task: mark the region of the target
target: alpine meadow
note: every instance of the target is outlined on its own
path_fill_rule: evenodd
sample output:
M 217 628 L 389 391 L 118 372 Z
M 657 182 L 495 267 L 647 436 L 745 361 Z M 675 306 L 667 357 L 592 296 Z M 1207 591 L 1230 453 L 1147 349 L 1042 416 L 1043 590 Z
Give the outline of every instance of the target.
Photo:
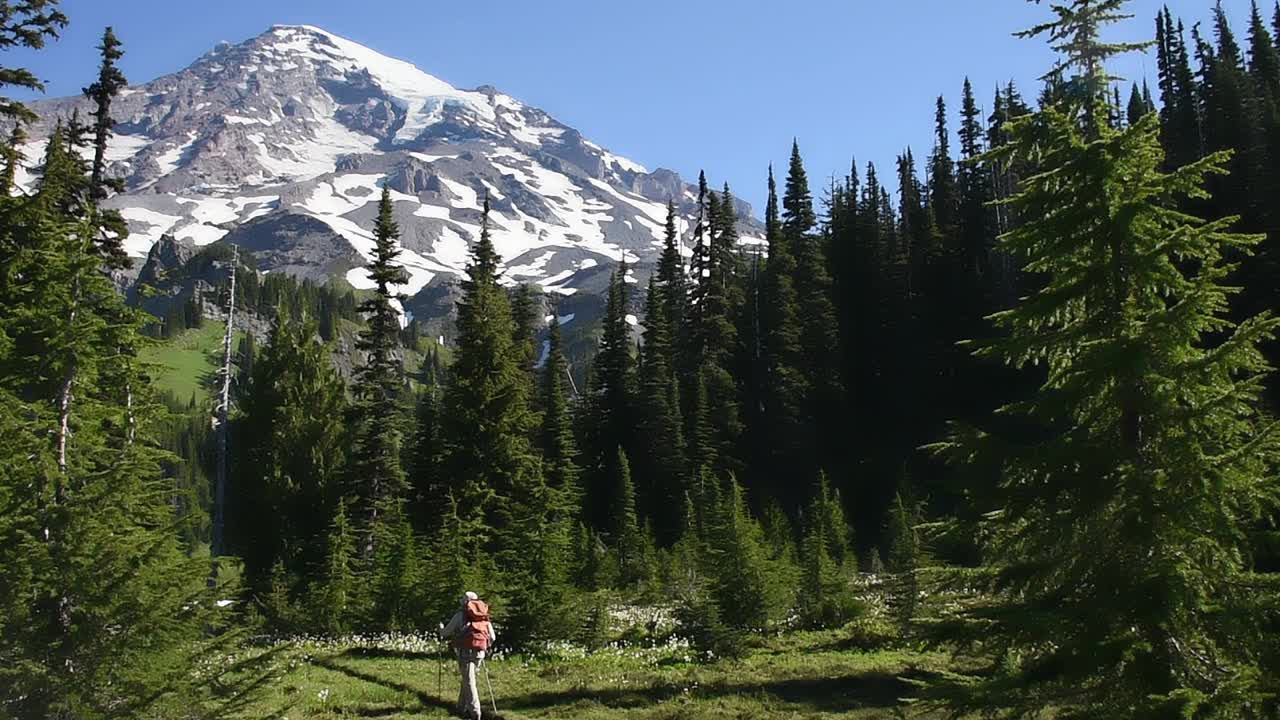
M 135 84 L 129 53 L 160 39 L 136 32 L 131 3 L 104 3 L 120 20 L 98 33 L 96 64 L 78 68 L 80 95 L 42 98 L 54 51 L 73 38 L 79 0 L 0 0 L 0 362 L 0 720 L 384 718 L 1241 720 L 1280 720 L 1280 198 L 1280 4 L 1220 0 L 1193 18 L 1147 0 L 980 0 L 1038 18 L 1031 27 L 986 27 L 1045 53 L 1032 89 L 1007 78 L 965 78 L 963 58 L 925 57 L 955 67 L 954 98 L 891 64 L 846 73 L 851 94 L 866 71 L 894 73 L 916 105 L 873 102 L 875 123 L 893 127 L 931 107 L 934 129 L 925 158 L 904 147 L 891 168 L 855 161 L 835 177 L 810 177 L 797 136 L 784 167 L 741 132 L 760 129 L 721 107 L 709 117 L 759 169 L 762 214 L 709 168 L 692 181 L 614 153 L 545 111 L 488 85 L 466 90 L 342 35 L 343 27 L 277 24 L 247 41 L 219 43 L 183 69 Z M 744 83 L 736 69 L 718 62 L 736 5 L 717 0 L 727 24 L 706 34 L 684 83 Z M 925 26 L 968 4 L 905 0 Z M 768 50 L 788 74 L 816 71 L 787 52 L 790 36 Z M 760 103 L 801 94 L 745 81 Z M 1135 55 L 1148 58 L 1152 77 L 1119 77 Z M 790 107 L 797 122 L 823 110 L 821 96 Z M 592 56 L 602 67 L 627 62 L 619 51 Z M 812 49 L 840 69 L 840 49 Z M 975 57 L 989 39 L 966 38 Z

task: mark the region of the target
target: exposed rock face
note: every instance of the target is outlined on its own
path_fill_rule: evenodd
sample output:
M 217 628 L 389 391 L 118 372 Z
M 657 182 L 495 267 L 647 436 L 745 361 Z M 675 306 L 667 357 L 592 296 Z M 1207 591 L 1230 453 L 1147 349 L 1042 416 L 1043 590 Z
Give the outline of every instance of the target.
M 279 26 L 238 45 L 221 44 L 184 70 L 126 90 L 112 108 L 119 121 L 109 154 L 110 172 L 126 181 L 127 192 L 107 201 L 131 222 L 127 249 L 153 277 L 193 248 L 220 241 L 238 243 L 255 252 L 261 269 L 317 279 L 343 277 L 357 288 L 371 286 L 363 268 L 373 247 L 371 230 L 382 185 L 391 188 L 410 283 L 399 290 L 411 296 L 425 290 L 429 296 L 409 305 L 434 314 L 444 307 L 440 291 L 465 271 L 470 247 L 478 238 L 484 197 L 492 204 L 491 229 L 509 283 L 530 282 L 562 295 L 600 292 L 608 266 L 625 256 L 642 282 L 659 254 L 668 199 L 686 216 L 693 214 L 693 191 L 675 172 L 651 171 L 613 154 L 541 111 L 488 86 L 462 91 L 407 64 L 311 26 Z M 44 139 L 57 118 L 89 109 L 83 97 L 35 103 L 42 119 L 24 152 L 33 166 L 43 152 Z M 745 202 L 737 205 L 747 243 L 763 234 Z M 680 221 L 687 255 L 690 222 Z M 28 171 L 17 180 L 31 183 Z

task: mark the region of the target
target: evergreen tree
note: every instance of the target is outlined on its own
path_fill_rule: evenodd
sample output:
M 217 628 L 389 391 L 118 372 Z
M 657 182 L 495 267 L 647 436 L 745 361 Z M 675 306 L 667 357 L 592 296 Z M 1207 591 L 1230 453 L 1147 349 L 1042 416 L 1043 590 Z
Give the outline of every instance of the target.
M 587 493 L 588 517 L 595 527 L 602 529 L 609 527 L 610 498 L 618 470 L 615 466 L 617 449 L 634 447 L 634 383 L 635 377 L 627 309 L 629 304 L 626 277 L 628 268 L 623 260 L 611 275 L 599 349 L 592 365 L 591 408 L 589 422 L 592 429 L 589 445 L 591 456 Z M 645 497 L 641 503 L 647 505 L 649 499 Z
M 983 149 L 982 127 L 976 102 L 970 82 L 966 77 L 962 98 L 962 121 L 959 131 L 962 159 L 957 172 L 957 182 L 959 195 L 958 226 L 959 245 L 962 253 L 962 269 L 969 277 L 986 275 L 989 271 L 988 245 L 993 231 L 988 204 L 992 198 L 987 167 L 979 160 Z
M 350 630 L 360 619 L 365 611 L 365 600 L 361 591 L 363 584 L 358 572 L 359 561 L 356 546 L 356 536 L 351 526 L 346 498 L 340 498 L 333 515 L 328 534 L 324 570 L 321 580 L 315 588 L 313 603 L 319 625 L 327 632 L 335 635 Z
M 945 233 L 949 232 L 956 222 L 957 202 L 957 183 L 955 165 L 950 154 L 950 137 L 947 122 L 947 111 L 944 97 L 939 95 L 936 102 L 934 147 L 929 160 L 929 194 L 928 203 L 938 227 Z
M 40 51 L 48 39 L 56 39 L 68 23 L 67 16 L 59 10 L 57 0 L 25 0 L 19 4 L 10 6 L 6 3 L 7 12 L 0 16 L 0 51 L 21 48 Z M 0 89 L 11 87 L 43 92 L 45 85 L 31 71 L 24 68 L 0 66 Z M 0 116 L 19 123 L 35 121 L 36 115 L 21 102 L 0 96 Z
M 1180 194 L 1201 195 L 1205 174 L 1222 171 L 1226 157 L 1220 153 L 1166 174 L 1153 116 L 1122 132 L 1111 130 L 1094 110 L 1085 129 L 1068 109 L 1050 108 L 1013 126 L 1013 153 L 1036 154 L 1042 169 L 1013 201 L 1028 222 L 1003 241 L 1026 262 L 1046 273 L 1046 284 L 1023 303 L 996 317 L 1009 336 L 982 351 L 1015 364 L 1043 362 L 1049 371 L 1038 396 L 1005 409 L 1041 433 L 1020 440 L 961 428 L 939 449 L 959 461 L 1001 457 L 1005 468 L 989 530 L 988 567 L 964 582 L 984 581 L 996 605 L 961 614 L 994 657 L 1008 659 L 1001 669 L 973 682 L 940 684 L 955 709 L 1032 715 L 1049 705 L 1066 714 L 1099 718 L 1238 717 L 1250 715 L 1265 681 L 1255 662 L 1257 609 L 1234 589 L 1250 585 L 1241 530 L 1270 508 L 1275 483 L 1266 469 L 1276 447 L 1272 427 L 1262 428 L 1253 409 L 1267 367 L 1256 347 L 1276 330 L 1277 321 L 1265 315 L 1234 326 L 1223 318 L 1227 296 L 1223 253 L 1255 244 L 1258 239 L 1226 232 L 1234 218 L 1205 223 L 1168 207 L 1165 199 Z M 1085 74 L 1085 86 L 1096 85 L 1100 62 L 1117 49 L 1097 40 L 1098 29 L 1119 17 L 1123 1 L 1076 5 L 1040 30 L 1070 39 L 1064 64 Z
M 844 408 L 844 390 L 840 370 L 842 356 L 827 259 L 821 239 L 812 234 L 816 223 L 806 175 L 797 145 L 794 142 L 783 201 L 782 230 L 784 241 L 795 254 L 796 268 L 794 277 L 799 324 L 800 366 L 807 395 L 804 400 L 805 413 L 811 418 L 807 429 L 816 439 L 817 454 L 808 463 L 791 470 L 801 477 L 813 477 L 820 467 L 835 471 L 842 461 L 839 457 L 840 442 L 836 437 Z
M 359 305 L 359 309 L 367 318 L 368 325 L 360 334 L 355 348 L 365 354 L 365 363 L 357 370 L 353 393 L 354 440 L 350 468 L 350 482 L 357 507 L 353 511 L 361 514 L 366 541 L 362 551 L 366 557 L 372 556 L 374 537 L 373 528 L 379 514 L 405 499 L 407 483 L 401 463 L 401 395 L 405 380 L 402 359 L 398 351 L 399 314 L 394 303 L 404 300 L 394 287 L 409 282 L 405 268 L 395 263 L 401 251 L 396 242 L 400 232 L 393 217 L 390 189 L 383 187 L 374 228 L 374 258 L 368 269 L 370 279 L 375 283 L 374 294 Z
M 762 285 L 762 334 L 765 371 L 764 419 L 767 424 L 762 435 L 768 438 L 769 457 L 767 466 L 758 471 L 770 482 L 770 494 L 785 498 L 787 485 L 797 468 L 810 468 L 814 454 L 813 438 L 806 430 L 806 406 L 809 390 L 803 370 L 803 354 L 799 301 L 794 282 L 797 269 L 791 243 L 784 233 L 779 212 L 775 181 L 770 167 L 768 183 L 768 200 L 765 213 L 765 231 L 768 253 Z
M 247 591 L 265 593 L 274 565 L 280 562 L 288 575 L 303 575 L 322 562 L 329 524 L 342 491 L 342 478 L 347 458 L 348 433 L 342 422 L 347 405 L 343 383 L 331 366 L 326 348 L 315 340 L 315 326 L 310 323 L 297 323 L 284 314 L 278 317 L 268 342 L 252 371 L 251 392 L 242 397 L 235 432 L 230 516 L 234 519 L 232 545 L 244 560 Z
M 198 662 L 208 653 L 225 651 L 231 637 L 213 638 L 205 630 L 221 635 L 229 618 L 212 603 L 228 586 L 205 587 L 207 562 L 187 557 L 182 546 L 183 522 L 171 504 L 176 483 L 162 474 L 173 459 L 157 448 L 164 422 L 154 396 L 133 363 L 122 362 L 120 348 L 140 345 L 144 318 L 114 289 L 93 243 L 101 217 L 89 193 L 89 169 L 68 147 L 67 130 L 58 125 L 49 141 L 42 176 L 31 197 L 0 197 L 0 389 L 0 563 L 5 575 L 0 591 L 0 704 L 9 717 L 160 717 L 212 710 L 214 672 Z M 0 12 L 0 47 L 37 47 L 66 22 L 53 3 L 34 1 Z M 2 69 L 0 84 L 36 87 L 35 79 L 24 70 Z M 32 117 L 21 105 L 3 100 L 0 112 L 17 121 Z
M 115 122 L 111 115 L 112 100 L 127 86 L 127 80 L 115 64 L 123 55 L 120 42 L 110 27 L 106 27 L 99 47 L 101 62 L 97 80 L 82 92 L 94 103 L 93 115 L 94 149 L 90 179 L 90 191 L 95 202 L 106 199 L 110 192 L 124 190 L 121 180 L 106 177 L 106 152 Z M 101 220 L 104 230 L 97 238 L 98 248 L 109 268 L 127 268 L 131 263 L 123 247 L 123 239 L 128 233 L 128 225 L 116 210 L 102 211 Z
M 442 435 L 441 388 L 433 376 L 427 380 L 418 395 L 415 421 L 406 452 L 405 468 L 409 487 L 407 513 L 413 528 L 428 535 L 438 529 L 446 511 L 449 484 L 442 467 L 445 448 Z
M 578 449 L 572 430 L 572 416 L 567 384 L 568 366 L 562 350 L 562 340 L 559 319 L 553 316 L 550 326 L 548 344 L 548 355 L 542 371 L 541 386 L 541 398 L 542 420 L 540 442 L 544 471 L 549 490 L 558 494 L 561 516 L 577 518 L 580 513 L 582 492 L 578 462 Z
M 637 397 L 638 421 L 637 429 L 641 437 L 640 476 L 649 486 L 646 493 L 650 505 L 643 509 L 645 516 L 653 518 L 661 541 L 669 545 L 678 539 L 680 501 L 687 489 L 685 478 L 686 463 L 679 403 L 678 385 L 671 359 L 675 353 L 664 293 L 656 275 L 651 275 L 645 305 L 644 332 Z
M 888 544 L 887 562 L 889 571 L 893 573 L 890 601 L 900 622 L 904 624 L 915 616 L 919 600 L 919 584 L 917 576 L 919 561 L 919 544 L 916 532 L 914 515 L 899 492 L 889 510 L 886 533 Z
M 821 478 L 818 488 L 804 514 L 804 533 L 801 545 L 802 566 L 801 571 L 801 592 L 798 598 L 799 612 L 807 624 L 819 627 L 837 625 L 848 620 L 856 610 L 856 603 L 850 591 L 844 560 L 835 554 L 845 552 L 847 529 L 844 525 L 838 499 L 829 492 L 825 478 Z
M 711 595 L 724 622 L 736 629 L 762 630 L 790 604 L 789 589 L 781 584 L 781 577 L 775 575 L 769 562 L 762 528 L 749 512 L 740 486 L 731 478 L 723 497 L 716 499 L 709 497 L 703 508 L 712 518 L 707 534 L 709 568 L 712 579 Z
M 613 506 L 611 510 L 610 532 L 618 555 L 619 579 L 623 586 L 633 587 L 649 580 L 649 561 L 648 552 L 637 514 L 635 487 L 633 483 L 628 458 L 622 447 L 617 447 L 616 460 L 612 465 L 615 470 L 615 483 L 612 494 Z
M 658 262 L 656 273 L 662 293 L 662 302 L 667 325 L 666 335 L 671 338 L 671 355 L 667 359 L 668 365 L 674 369 L 682 367 L 677 356 L 680 330 L 683 326 L 686 309 L 688 286 L 685 270 L 674 202 L 669 200 L 664 233 L 663 249 Z
M 1264 22 L 1256 0 L 1251 5 L 1249 40 L 1249 70 L 1256 88 L 1256 94 L 1273 105 L 1280 101 L 1280 57 L 1271 35 Z
M 507 499 L 542 483 L 540 462 L 531 440 L 537 421 L 530 409 L 531 378 L 523 366 L 523 351 L 514 343 L 513 322 L 507 294 L 498 282 L 500 261 L 489 235 L 487 205 L 480 238 L 473 248 L 467 279 L 462 282 L 463 296 L 457 304 L 456 339 L 443 406 L 441 429 L 445 451 L 444 468 L 458 504 L 459 523 L 470 528 L 483 517 L 499 535 L 510 524 L 509 508 L 504 501 L 493 502 L 494 496 Z
M 515 330 L 513 338 L 514 343 L 523 355 L 523 367 L 530 373 L 538 359 L 535 344 L 538 320 L 537 302 L 534 297 L 532 285 L 523 284 L 513 291 L 511 300 L 512 316 Z

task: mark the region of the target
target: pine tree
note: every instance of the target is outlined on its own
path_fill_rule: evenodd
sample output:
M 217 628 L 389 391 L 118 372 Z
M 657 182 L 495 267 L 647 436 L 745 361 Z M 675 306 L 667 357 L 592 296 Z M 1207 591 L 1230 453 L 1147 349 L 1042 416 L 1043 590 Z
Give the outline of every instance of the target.
M 929 160 L 929 193 L 928 204 L 933 214 L 935 222 L 942 232 L 949 233 L 956 222 L 957 186 L 955 165 L 950 155 L 950 137 L 947 122 L 947 111 L 944 97 L 939 95 L 936 102 L 934 147 Z
M 958 226 L 959 245 L 962 252 L 962 269 L 969 277 L 986 275 L 989 271 L 988 243 L 992 233 L 988 204 L 992 199 L 987 169 L 980 159 L 983 148 L 982 127 L 976 102 L 970 82 L 966 77 L 962 98 L 962 121 L 959 133 L 962 161 L 957 170 L 957 182 L 959 195 Z
M 814 451 L 812 435 L 806 431 L 806 406 L 809 390 L 803 370 L 803 354 L 799 300 L 794 283 L 797 270 L 791 242 L 784 233 L 779 213 L 775 181 L 770 167 L 768 183 L 769 191 L 765 214 L 765 225 L 768 253 L 762 286 L 762 315 L 765 376 L 764 418 L 767 424 L 763 434 L 769 438 L 770 463 L 760 471 L 771 483 L 771 494 L 784 498 L 786 486 L 796 468 L 812 466 Z
M 27 136 L 22 124 L 14 124 L 6 145 L 2 148 L 4 165 L 0 173 L 0 197 L 8 198 L 16 184 L 17 169 L 26 159 L 21 151 L 21 146 L 26 142 Z
M 672 340 L 671 356 L 667 358 L 668 365 L 674 369 L 683 367 L 677 354 L 680 338 L 679 334 L 685 319 L 688 288 L 674 202 L 668 201 L 663 247 L 656 270 L 659 285 L 661 289 L 667 325 L 666 333 Z
M 49 141 L 42 175 L 31 197 L 0 197 L 0 392 L 0 524 L 0 562 L 5 576 L 0 600 L 0 703 L 12 717 L 110 717 L 169 716 L 212 709 L 211 672 L 198 662 L 208 652 L 225 650 L 226 642 L 204 634 L 226 630 L 226 616 L 214 607 L 215 593 L 235 592 L 226 584 L 204 589 L 206 563 L 186 556 L 181 540 L 183 522 L 171 504 L 176 481 L 163 475 L 173 459 L 158 448 L 164 420 L 141 374 L 132 363 L 121 362 L 120 349 L 139 345 L 144 319 L 114 288 L 92 243 L 99 226 L 86 165 L 68 148 L 68 130 L 58 125 Z M 1 14 L 2 47 L 37 47 L 66 21 L 48 2 L 30 2 Z M 23 70 L 0 70 L 0 83 L 33 87 L 34 79 Z M 18 121 L 32 116 L 23 107 L 6 101 L 0 111 Z
M 608 528 L 609 502 L 618 470 L 615 466 L 617 447 L 632 448 L 635 442 L 633 430 L 635 418 L 634 362 L 628 317 L 627 266 L 623 260 L 611 275 L 599 350 L 592 364 L 590 425 L 592 429 L 589 445 L 590 458 L 587 493 L 588 519 L 598 529 Z M 647 506 L 648 497 L 641 502 Z
M 1148 111 L 1147 107 L 1141 93 L 1138 88 L 1137 84 L 1132 84 L 1128 102 L 1126 106 L 1126 122 L 1127 126 L 1131 126 L 1137 123 Z
M 15 6 L 9 7 L 0 20 L 0 51 L 16 48 L 41 50 L 48 39 L 58 39 L 60 31 L 68 25 L 68 17 L 57 8 L 57 0 L 26 0 Z M 0 66 L 0 89 L 11 87 L 43 92 L 45 86 L 33 73 L 24 68 L 12 68 Z M 35 122 L 36 115 L 22 103 L 0 96 L 0 116 L 18 123 Z
M 439 381 L 430 376 L 418 395 L 415 421 L 407 449 L 405 468 L 409 487 L 407 512 L 412 526 L 422 533 L 430 535 L 438 529 L 447 509 L 448 493 L 450 486 L 443 468 L 445 450 L 442 429 L 442 392 Z
M 801 591 L 798 599 L 799 611 L 807 624 L 818 627 L 837 625 L 848 620 L 856 610 L 856 603 L 851 595 L 844 559 L 836 554 L 847 552 L 847 531 L 837 497 L 831 494 L 823 477 L 804 514 L 804 533 L 801 544 Z
M 373 627 L 392 631 L 419 628 L 424 618 L 421 590 L 424 569 L 420 560 L 422 553 L 407 515 L 401 506 L 393 506 L 389 512 L 379 517 L 375 531 L 379 536 L 375 543 L 376 550 L 370 567 L 371 617 Z
M 90 192 L 95 201 L 106 199 L 110 192 L 123 190 L 123 182 L 106 176 L 106 152 L 115 122 L 111 115 L 112 100 L 127 86 L 127 80 L 115 64 L 123 55 L 120 42 L 110 27 L 106 27 L 99 48 L 101 63 L 97 80 L 82 92 L 94 103 L 93 115 L 94 151 L 90 179 Z M 123 248 L 123 239 L 129 233 L 127 224 L 117 211 L 103 211 L 101 220 L 104 230 L 97 238 L 98 248 L 109 268 L 127 268 L 130 262 Z
M 1249 70 L 1254 82 L 1257 96 L 1267 99 L 1272 105 L 1280 101 L 1280 57 L 1272 37 L 1264 22 L 1256 0 L 1251 5 L 1249 40 Z
M 612 466 L 615 472 L 611 511 L 610 534 L 618 554 L 619 580 L 624 587 L 634 587 L 649 580 L 649 558 L 644 536 L 641 530 L 637 513 L 635 487 L 633 483 L 628 458 L 622 447 L 617 447 L 616 459 Z
M 515 331 L 512 339 L 523 355 L 523 366 L 527 371 L 531 372 L 538 358 L 535 345 L 536 330 L 538 322 L 538 312 L 532 286 L 527 284 L 523 284 L 513 291 L 511 301 L 512 315 Z
M 774 577 L 768 559 L 761 527 L 748 511 L 745 498 L 739 485 L 731 477 L 724 497 L 706 503 L 703 510 L 712 517 L 707 533 L 709 571 L 713 579 L 711 593 L 723 621 L 734 628 L 752 630 L 764 629 L 789 603 L 788 588 L 781 586 L 778 577 Z
M 1045 276 L 1046 285 L 996 320 L 1010 335 L 981 351 L 1014 364 L 1043 363 L 1049 371 L 1038 396 L 1005 409 L 1042 433 L 1022 440 L 960 428 L 938 449 L 960 462 L 1002 458 L 1005 472 L 990 520 L 987 569 L 964 582 L 984 582 L 996 604 L 964 615 L 994 657 L 1010 658 L 1001 670 L 972 683 L 941 683 L 954 709 L 1031 715 L 1050 705 L 1069 715 L 1100 718 L 1239 717 L 1250 715 L 1265 681 L 1255 662 L 1256 599 L 1237 594 L 1253 582 L 1245 566 L 1242 529 L 1271 508 L 1275 483 L 1265 468 L 1275 452 L 1274 425 L 1262 428 L 1253 409 L 1267 368 L 1256 345 L 1274 335 L 1277 321 L 1264 315 L 1234 326 L 1226 320 L 1225 252 L 1249 247 L 1257 238 L 1227 233 L 1233 217 L 1207 223 L 1167 207 L 1166 198 L 1184 193 L 1202 197 L 1205 174 L 1222 171 L 1226 157 L 1219 153 L 1166 175 L 1153 116 L 1122 132 L 1110 130 L 1094 110 L 1085 129 L 1068 109 L 1050 108 L 1013 126 L 1015 153 L 1035 153 L 1042 169 L 1013 200 L 1028 221 L 1003 241 Z M 1086 75 L 1084 86 L 1095 85 L 1100 63 L 1114 48 L 1097 41 L 1098 28 L 1117 18 L 1123 2 L 1090 3 L 1085 12 L 1064 12 L 1043 31 L 1072 39 L 1064 63 Z
M 796 268 L 793 281 L 796 288 L 800 347 L 800 366 L 807 395 L 804 400 L 805 413 L 811 417 L 809 431 L 816 439 L 817 455 L 806 465 L 791 470 L 801 477 L 813 477 L 819 467 L 835 471 L 842 461 L 839 457 L 839 443 L 835 437 L 844 408 L 844 387 L 840 372 L 842 356 L 827 259 L 822 240 L 813 234 L 816 218 L 798 145 L 794 143 L 783 198 L 782 232 L 784 241 L 795 254 Z
M 234 499 L 231 545 L 244 560 L 247 591 L 265 592 L 274 565 L 279 561 L 290 575 L 304 575 L 324 559 L 324 538 L 342 490 L 347 458 L 348 432 L 341 421 L 347 409 L 344 385 L 330 363 L 328 351 L 315 340 L 315 324 L 294 322 L 282 313 L 274 325 L 268 342 L 252 371 L 251 391 L 242 398 L 235 430 L 232 484 L 229 495 Z
M 351 526 L 346 498 L 341 498 L 334 512 L 327 538 L 327 549 L 322 577 L 315 589 L 313 603 L 318 622 L 324 631 L 336 635 L 349 630 L 360 620 L 365 611 L 365 599 L 361 593 L 362 581 L 358 573 L 359 560 L 356 547 L 356 535 Z
M 667 312 L 666 298 L 656 275 L 651 275 L 645 305 L 644 330 L 637 398 L 638 430 L 641 437 L 639 463 L 641 467 L 640 477 L 649 485 L 646 494 L 650 505 L 642 510 L 645 516 L 654 519 L 659 538 L 666 546 L 674 543 L 679 535 L 679 504 L 687 489 L 685 472 L 687 468 L 679 404 L 678 383 L 671 362 L 674 352 L 672 329 Z
M 919 562 L 919 542 L 916 534 L 914 514 L 899 492 L 895 497 L 889 511 L 886 531 L 888 550 L 886 558 L 889 570 L 895 576 L 891 582 L 891 603 L 900 623 L 906 624 L 915 616 L 919 600 L 919 584 L 917 573 Z
M 582 495 L 577 443 L 572 431 L 572 417 L 567 385 L 568 365 L 563 353 L 559 318 L 553 316 L 549 331 L 547 359 L 542 370 L 540 406 L 542 410 L 540 445 L 546 482 L 551 491 L 558 494 L 561 516 L 574 519 L 580 515 Z
M 457 306 L 456 341 L 443 403 L 442 434 L 445 451 L 444 468 L 458 504 L 459 522 L 469 528 L 484 518 L 500 536 L 511 520 L 506 502 L 497 498 L 511 498 L 527 486 L 542 484 L 540 461 L 531 441 L 536 420 L 530 409 L 531 378 L 522 365 L 523 351 L 514 343 L 512 315 L 507 295 L 499 283 L 499 259 L 489 233 L 487 205 L 480 237 L 474 248 Z
M 379 514 L 405 498 L 407 483 L 400 459 L 402 439 L 400 418 L 404 370 L 398 350 L 399 315 L 393 303 L 404 300 L 394 287 L 408 282 L 407 272 L 396 261 L 401 251 L 396 242 L 400 232 L 393 217 L 390 190 L 384 186 L 380 200 L 374 230 L 375 241 L 374 258 L 367 271 L 375 284 L 374 294 L 359 305 L 359 309 L 367 318 L 368 325 L 360 334 L 355 347 L 366 355 L 365 362 L 357 371 L 353 392 L 354 443 L 350 468 L 350 481 L 357 507 L 352 510 L 361 514 L 365 543 L 362 550 L 366 557 L 372 557 L 374 539 L 373 528 Z

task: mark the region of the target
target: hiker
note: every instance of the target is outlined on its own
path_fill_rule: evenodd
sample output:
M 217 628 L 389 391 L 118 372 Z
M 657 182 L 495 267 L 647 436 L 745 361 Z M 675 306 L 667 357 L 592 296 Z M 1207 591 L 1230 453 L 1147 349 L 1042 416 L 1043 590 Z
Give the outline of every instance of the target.
M 481 698 L 477 686 L 477 671 L 479 663 L 485 659 L 486 652 L 497 637 L 490 619 L 487 604 L 479 599 L 476 593 L 468 591 L 462 596 L 459 609 L 440 633 L 441 640 L 450 640 L 457 654 L 461 679 L 457 710 L 460 716 L 474 720 L 479 720 L 481 716 Z

